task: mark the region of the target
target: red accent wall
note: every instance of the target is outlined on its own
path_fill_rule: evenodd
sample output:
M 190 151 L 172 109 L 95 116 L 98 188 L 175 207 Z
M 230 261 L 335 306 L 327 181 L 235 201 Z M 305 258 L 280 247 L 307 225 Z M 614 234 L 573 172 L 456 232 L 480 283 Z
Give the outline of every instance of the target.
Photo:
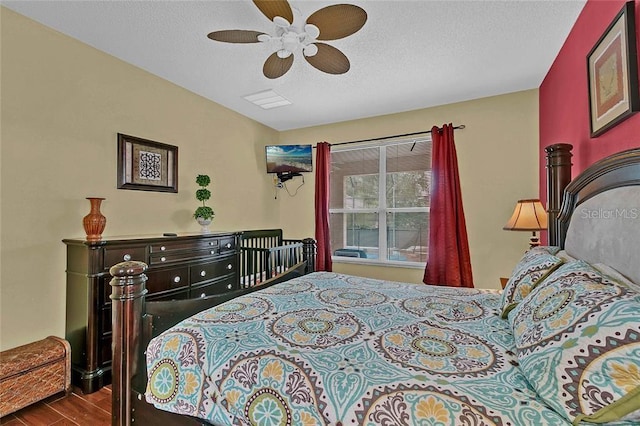
M 540 156 L 540 198 L 546 206 L 546 177 L 544 147 L 557 143 L 568 143 L 573 145 L 573 164 L 572 175 L 575 176 L 592 163 L 611 154 L 627 149 L 640 146 L 640 113 L 636 113 L 606 132 L 595 138 L 590 138 L 587 67 L 587 55 L 622 8 L 626 1 L 614 0 L 588 0 L 559 53 L 539 88 Z M 636 35 L 637 45 L 640 46 L 640 2 L 635 3 Z

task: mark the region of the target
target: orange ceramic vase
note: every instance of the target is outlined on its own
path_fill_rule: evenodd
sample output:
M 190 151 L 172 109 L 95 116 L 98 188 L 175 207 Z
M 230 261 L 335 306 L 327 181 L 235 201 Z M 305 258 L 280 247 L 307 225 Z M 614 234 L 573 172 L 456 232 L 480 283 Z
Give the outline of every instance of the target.
M 90 202 L 90 213 L 83 218 L 83 224 L 86 235 L 86 241 L 97 241 L 102 239 L 102 232 L 104 231 L 106 224 L 106 218 L 100 211 L 101 202 L 106 198 L 88 197 L 87 198 Z

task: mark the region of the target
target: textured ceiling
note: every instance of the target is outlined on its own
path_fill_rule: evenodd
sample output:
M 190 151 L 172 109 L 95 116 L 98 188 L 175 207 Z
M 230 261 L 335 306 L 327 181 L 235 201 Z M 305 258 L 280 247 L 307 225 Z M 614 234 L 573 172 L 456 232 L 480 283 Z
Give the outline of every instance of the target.
M 229 44 L 208 40 L 207 34 L 216 30 L 243 29 L 272 33 L 275 26 L 248 0 L 220 1 L 3 1 L 2 5 L 275 129 L 285 130 L 411 110 L 539 87 L 585 3 L 581 0 L 515 1 L 403 1 L 359 0 L 342 2 L 358 5 L 367 11 L 368 20 L 360 31 L 346 38 L 329 42 L 349 58 L 352 68 L 344 75 L 332 75 L 317 71 L 298 54 L 290 71 L 278 79 L 270 80 L 262 75 L 263 63 L 272 52 L 267 44 Z M 266 111 L 246 101 L 243 96 L 270 89 L 274 90 L 293 104 Z M 291 5 L 301 22 L 318 9 L 341 1 L 291 1 Z

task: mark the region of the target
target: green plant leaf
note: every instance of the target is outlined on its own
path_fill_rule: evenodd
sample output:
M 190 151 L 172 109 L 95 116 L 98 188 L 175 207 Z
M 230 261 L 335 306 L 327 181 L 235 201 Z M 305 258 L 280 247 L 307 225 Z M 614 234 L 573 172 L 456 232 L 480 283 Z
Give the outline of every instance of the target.
M 197 200 L 202 201 L 209 200 L 211 196 L 211 192 L 207 189 L 200 189 L 196 191 L 196 196 Z
M 211 191 L 205 188 L 205 187 L 209 185 L 211 181 L 210 177 L 207 175 L 197 175 L 196 182 L 201 188 L 196 191 L 195 195 L 197 200 L 202 201 L 202 206 L 198 207 L 193 214 L 194 218 L 200 217 L 204 219 L 211 219 L 215 216 L 213 209 L 210 207 L 205 205 L 205 201 L 210 199 L 211 195 Z
M 204 187 L 208 186 L 210 184 L 211 180 L 209 176 L 207 175 L 198 175 L 196 178 L 196 182 L 199 186 Z
M 201 206 L 196 209 L 194 213 L 194 218 L 201 217 L 205 219 L 209 219 L 213 218 L 215 214 L 211 207 L 205 206 Z

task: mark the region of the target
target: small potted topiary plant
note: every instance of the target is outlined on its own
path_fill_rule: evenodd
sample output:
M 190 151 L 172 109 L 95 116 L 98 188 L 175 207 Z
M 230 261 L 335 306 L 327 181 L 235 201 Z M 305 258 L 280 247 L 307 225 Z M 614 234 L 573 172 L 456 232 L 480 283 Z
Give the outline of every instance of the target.
M 196 178 L 196 183 L 201 187 L 196 192 L 196 199 L 202 202 L 202 206 L 197 207 L 193 215 L 196 220 L 201 226 L 201 232 L 209 232 L 208 226 L 210 225 L 215 214 L 212 208 L 206 205 L 205 202 L 211 198 L 211 192 L 206 187 L 210 184 L 211 180 L 208 175 L 198 175 Z

